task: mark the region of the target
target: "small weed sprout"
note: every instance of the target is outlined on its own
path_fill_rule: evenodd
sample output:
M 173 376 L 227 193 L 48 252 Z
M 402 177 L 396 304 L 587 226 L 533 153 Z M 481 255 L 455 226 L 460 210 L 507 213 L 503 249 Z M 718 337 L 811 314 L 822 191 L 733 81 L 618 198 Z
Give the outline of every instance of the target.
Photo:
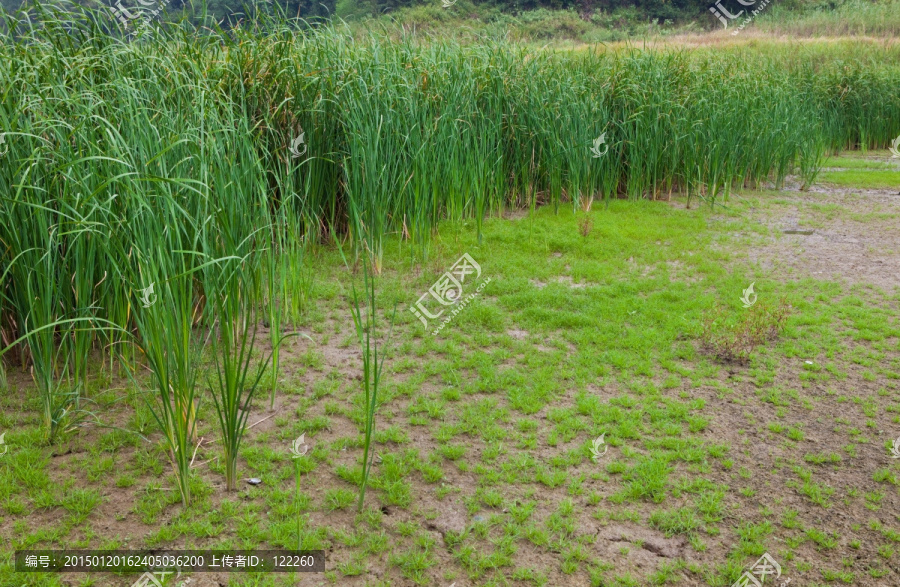
M 759 302 L 743 312 L 737 320 L 730 318 L 731 311 L 720 306 L 710 312 L 703 322 L 700 337 L 701 349 L 721 361 L 744 363 L 755 348 L 777 338 L 784 329 L 785 322 L 790 313 L 791 306 L 783 299 L 775 304 Z
M 593 228 L 593 223 L 592 219 L 588 216 L 583 216 L 579 221 L 579 231 L 582 236 L 586 238 L 591 232 Z

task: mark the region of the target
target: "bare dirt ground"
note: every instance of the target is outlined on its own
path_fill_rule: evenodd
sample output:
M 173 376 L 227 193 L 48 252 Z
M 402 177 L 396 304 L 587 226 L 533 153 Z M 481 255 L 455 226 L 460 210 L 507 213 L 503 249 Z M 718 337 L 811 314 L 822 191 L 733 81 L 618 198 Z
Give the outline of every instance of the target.
M 792 181 L 780 195 L 778 213 L 772 216 L 762 211 L 757 220 L 770 228 L 773 236 L 746 251 L 751 261 L 788 279 L 795 279 L 801 276 L 835 280 L 856 284 L 869 284 L 888 289 L 900 286 L 900 194 L 894 189 L 864 190 L 815 185 L 807 191 L 800 191 Z M 795 230 L 803 232 L 812 230 L 813 234 L 795 234 L 783 232 Z

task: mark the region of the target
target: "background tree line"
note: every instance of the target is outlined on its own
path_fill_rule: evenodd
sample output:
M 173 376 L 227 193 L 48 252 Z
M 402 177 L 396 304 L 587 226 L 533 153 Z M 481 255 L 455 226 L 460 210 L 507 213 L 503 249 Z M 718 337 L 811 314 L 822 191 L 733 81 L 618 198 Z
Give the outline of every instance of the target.
M 426 7 L 432 5 L 440 7 L 442 0 L 170 0 L 165 4 L 170 13 L 183 13 L 191 17 L 205 12 L 226 24 L 260 11 L 273 13 L 283 11 L 287 16 L 310 19 L 327 18 L 336 15 L 341 17 L 383 15 L 405 8 Z M 492 9 L 507 14 L 515 15 L 539 9 L 556 10 L 574 10 L 585 17 L 598 11 L 610 14 L 621 13 L 624 19 L 679 23 L 705 17 L 713 0 L 466 0 L 479 9 Z M 845 0 L 781 0 L 782 6 L 823 9 L 836 8 Z M 22 7 L 23 0 L 0 0 L 0 5 L 9 12 Z M 114 5 L 118 0 L 80 0 L 80 3 L 98 7 Z M 743 7 L 734 0 L 721 0 L 731 12 L 737 12 Z M 137 6 L 136 0 L 121 0 L 124 6 Z M 61 0 L 44 0 L 45 3 L 64 5 Z

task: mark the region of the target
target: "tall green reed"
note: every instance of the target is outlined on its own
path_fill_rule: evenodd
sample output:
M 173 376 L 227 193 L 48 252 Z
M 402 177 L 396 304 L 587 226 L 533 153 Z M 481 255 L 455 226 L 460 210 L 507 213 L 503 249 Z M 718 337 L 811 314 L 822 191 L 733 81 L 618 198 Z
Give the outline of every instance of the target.
M 31 364 L 31 372 L 40 397 L 45 438 L 52 443 L 60 432 L 66 429 L 67 417 L 78 408 L 82 380 L 76 369 L 73 382 L 73 352 L 72 337 L 77 328 L 68 310 L 71 306 L 66 304 L 68 291 L 61 254 L 60 216 L 36 189 L 20 189 L 3 200 L 2 217 L 8 224 L 3 239 L 7 247 L 17 253 L 6 262 L 1 277 L 10 280 L 10 286 L 3 288 L 5 301 L 15 318 L 21 338 L 27 346 L 27 359 Z
M 374 259 L 368 258 L 363 261 L 363 291 L 361 297 L 355 282 L 352 284 L 351 311 L 358 342 L 362 351 L 363 433 L 363 455 L 357 511 L 362 512 L 369 478 L 374 462 L 375 454 L 373 444 L 377 411 L 379 404 L 379 393 L 385 356 L 384 350 L 379 354 L 378 341 L 376 291 L 375 277 L 372 273 Z M 388 342 L 392 333 L 396 308 L 390 322 L 390 328 L 385 339 Z M 366 252 L 367 257 L 372 253 Z
M 134 252 L 136 269 L 132 274 L 134 281 L 134 317 L 143 357 L 149 367 L 155 393 L 147 402 L 161 431 L 184 505 L 191 502 L 190 467 L 195 447 L 199 398 L 197 380 L 204 341 L 193 332 L 193 325 L 200 311 L 195 302 L 194 281 L 198 270 L 202 267 L 201 257 L 179 244 L 179 230 L 169 230 L 153 221 L 148 214 L 136 216 L 147 229 L 141 231 L 139 241 L 147 241 L 143 248 L 136 248 Z M 146 288 L 153 286 L 155 298 L 148 296 Z M 170 239 L 158 239 L 161 234 L 173 235 Z
M 215 359 L 217 380 L 210 385 L 223 443 L 226 486 L 229 491 L 236 490 L 237 472 L 237 460 L 250 411 L 250 404 L 265 370 L 268 358 L 256 366 L 254 374 L 251 366 L 255 346 L 258 320 L 257 304 L 252 294 L 255 287 L 252 271 L 241 266 L 248 262 L 246 258 L 222 260 L 207 271 L 219 275 L 209 280 L 217 285 L 207 290 L 216 320 L 217 330 L 212 337 L 212 348 Z

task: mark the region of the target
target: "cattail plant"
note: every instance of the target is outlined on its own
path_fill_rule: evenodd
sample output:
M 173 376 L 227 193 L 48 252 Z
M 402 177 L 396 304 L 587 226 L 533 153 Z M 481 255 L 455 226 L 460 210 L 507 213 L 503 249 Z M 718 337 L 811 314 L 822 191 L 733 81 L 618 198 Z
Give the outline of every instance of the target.
M 199 400 L 196 383 L 203 343 L 192 332 L 196 309 L 194 304 L 193 269 L 188 262 L 167 262 L 167 252 L 153 251 L 147 253 L 147 260 L 141 272 L 153 284 L 156 298 L 149 307 L 142 307 L 147 300 L 135 299 L 135 317 L 142 353 L 150 369 L 155 393 L 147 402 L 163 435 L 184 506 L 190 504 L 190 465 L 195 444 L 197 410 Z M 154 262 L 151 256 L 155 256 L 162 262 Z
M 59 251 L 61 240 L 58 224 L 58 216 L 51 210 L 37 205 L 37 197 L 19 190 L 12 200 L 5 199 L 5 217 L 15 223 L 7 228 L 6 245 L 20 252 L 10 260 L 2 275 L 11 278 L 13 286 L 9 288 L 8 304 L 15 310 L 21 325 L 21 340 L 26 344 L 31 364 L 31 371 L 41 402 L 44 435 L 48 442 L 54 442 L 59 432 L 65 429 L 67 417 L 78 406 L 80 387 L 71 385 L 70 364 L 72 350 L 70 335 L 74 327 L 66 312 L 67 308 L 63 301 L 66 295 Z
M 204 341 L 192 329 L 200 311 L 195 301 L 195 281 L 206 264 L 198 246 L 199 232 L 195 223 L 185 222 L 177 203 L 180 198 L 167 185 L 166 195 L 144 199 L 131 219 L 133 243 L 130 250 L 119 250 L 117 257 L 130 261 L 122 264 L 121 275 L 133 284 L 131 290 L 138 345 L 149 368 L 154 393 L 148 397 L 147 403 L 162 433 L 184 506 L 190 504 L 190 466 L 195 446 L 198 408 L 197 378 Z M 137 387 L 136 373 L 130 375 Z
M 291 259 L 288 250 L 287 240 L 290 236 L 287 230 L 285 215 L 286 211 L 282 209 L 276 213 L 276 218 L 272 223 L 271 228 L 267 233 L 268 241 L 268 249 L 264 255 L 265 267 L 265 313 L 268 323 L 272 348 L 272 367 L 270 409 L 274 408 L 279 373 L 280 343 L 282 336 L 282 320 L 285 313 L 285 306 L 287 302 L 288 282 L 288 274 L 291 264 Z
M 246 259 L 230 259 L 216 264 L 210 271 L 220 272 L 219 287 L 208 291 L 216 320 L 217 331 L 212 337 L 212 348 L 216 365 L 216 380 L 210 384 L 223 444 L 226 484 L 228 491 L 236 490 L 237 472 L 237 459 L 250 411 L 250 403 L 263 375 L 267 359 L 255 368 L 255 373 L 251 368 L 257 332 L 258 305 L 252 296 L 254 288 L 253 275 L 241 267 Z
M 363 440 L 363 461 L 357 510 L 362 512 L 368 480 L 374 461 L 374 449 L 372 445 L 374 436 L 377 410 L 379 403 L 379 388 L 383 372 L 384 352 L 379 355 L 377 332 L 377 311 L 375 293 L 375 278 L 369 266 L 374 262 L 368 258 L 363 261 L 363 290 L 361 299 L 355 283 L 352 285 L 351 312 L 358 340 L 362 353 L 362 382 L 364 421 Z M 389 330 L 386 340 L 390 339 L 395 318 L 392 316 Z

